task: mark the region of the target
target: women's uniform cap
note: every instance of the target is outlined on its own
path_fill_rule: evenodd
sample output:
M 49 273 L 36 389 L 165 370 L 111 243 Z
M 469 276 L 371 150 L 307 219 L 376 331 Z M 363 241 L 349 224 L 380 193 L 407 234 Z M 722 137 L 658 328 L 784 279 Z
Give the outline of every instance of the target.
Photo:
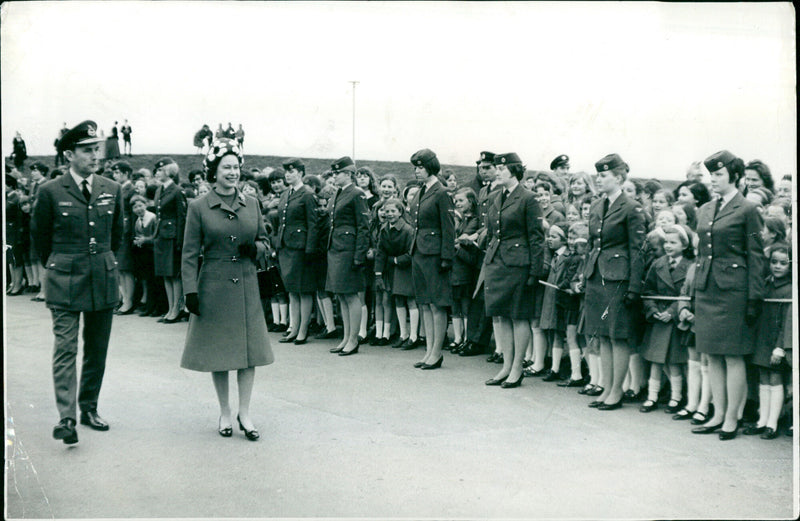
M 87 145 L 103 141 L 97 134 L 97 125 L 94 121 L 86 120 L 66 132 L 59 142 L 59 151 L 72 150 L 77 146 Z
M 119 170 L 124 173 L 128 174 L 132 173 L 132 168 L 130 164 L 124 161 L 120 161 L 118 162 L 117 162 L 113 165 L 112 170 Z
M 331 168 L 334 173 L 344 171 L 354 172 L 355 168 L 353 160 L 348 156 L 343 156 L 331 164 Z
M 414 153 L 411 157 L 410 162 L 415 166 L 425 167 L 432 160 L 436 159 L 436 154 L 432 150 L 428 149 L 423 149 Z
M 709 172 L 714 172 L 726 166 L 737 158 L 732 153 L 726 150 L 722 150 L 710 156 L 704 160 L 704 164 Z
M 480 164 L 482 162 L 487 162 L 492 163 L 494 159 L 495 155 L 494 153 L 487 151 L 482 151 L 480 154 L 480 159 L 476 161 L 476 164 Z
M 170 164 L 174 164 L 175 162 L 172 158 L 168 157 L 166 157 L 159 159 L 155 164 L 154 168 L 154 172 L 163 167 Z
M 615 154 L 609 154 L 596 162 L 595 165 L 597 172 L 621 169 L 627 173 L 628 169 L 628 165 L 622 159 L 619 155 L 614 153 Z
M 569 156 L 562 154 L 551 161 L 550 166 L 550 170 L 555 170 L 556 168 L 564 166 L 569 164 Z
M 297 158 L 291 158 L 283 162 L 282 165 L 285 170 L 289 170 L 290 168 L 294 168 L 300 170 L 305 166 L 301 159 Z
M 521 159 L 516 153 L 512 152 L 510 153 L 496 154 L 493 161 L 495 165 L 502 165 L 519 164 L 523 164 Z

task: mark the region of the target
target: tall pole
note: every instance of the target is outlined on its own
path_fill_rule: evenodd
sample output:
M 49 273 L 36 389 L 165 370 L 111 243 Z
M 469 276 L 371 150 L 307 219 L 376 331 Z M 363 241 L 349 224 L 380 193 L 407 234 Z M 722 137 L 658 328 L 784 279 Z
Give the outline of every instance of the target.
M 354 163 L 356 162 L 355 147 L 356 118 L 356 87 L 359 81 L 352 81 L 351 79 L 350 83 L 352 84 L 352 94 L 353 98 L 352 103 L 352 156 Z

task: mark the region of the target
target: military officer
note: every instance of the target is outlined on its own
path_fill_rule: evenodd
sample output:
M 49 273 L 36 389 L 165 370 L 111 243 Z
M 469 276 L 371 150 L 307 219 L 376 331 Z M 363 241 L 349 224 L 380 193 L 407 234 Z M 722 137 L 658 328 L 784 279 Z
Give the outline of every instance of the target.
M 313 296 L 316 290 L 316 282 L 314 267 L 309 259 L 317 250 L 318 230 L 316 214 L 318 206 L 312 192 L 303 182 L 304 165 L 300 159 L 290 159 L 283 163 L 286 183 L 289 187 L 281 194 L 277 209 L 279 222 L 276 241 L 281 274 L 285 288 L 289 296 L 290 323 L 286 335 L 279 341 L 284 343 L 293 342 L 298 345 L 306 343 L 308 327 L 313 304 Z
M 95 121 L 84 121 L 67 132 L 60 141 L 59 148 L 69 163 L 69 173 L 46 183 L 40 188 L 32 218 L 32 235 L 46 271 L 45 298 L 52 315 L 55 340 L 53 360 L 53 373 L 56 401 L 61 420 L 53 431 L 53 437 L 69 444 L 77 443 L 76 418 L 76 363 L 80 314 L 84 317 L 82 370 L 77 402 L 81 410 L 80 423 L 96 430 L 105 431 L 110 427 L 97 413 L 98 399 L 102 383 L 114 308 L 119 300 L 119 277 L 115 253 L 120 247 L 123 234 L 122 198 L 120 184 L 95 174 L 99 166 L 100 142 Z
M 550 164 L 550 170 L 557 176 L 565 181 L 569 175 L 570 164 L 568 155 L 562 154 L 553 159 Z
M 441 368 L 443 359 L 442 350 L 447 327 L 447 308 L 452 306 L 452 290 L 449 273 L 455 253 L 454 204 L 437 177 L 440 170 L 440 164 L 434 152 L 428 149 L 422 149 L 413 154 L 411 158 L 417 180 L 423 183 L 421 188 L 410 202 L 411 222 L 414 232 L 411 244 L 412 272 L 416 301 L 423 315 L 426 334 L 426 356 L 414 366 L 425 370 Z
M 328 211 L 330 228 L 327 240 L 327 264 L 326 291 L 336 294 L 340 303 L 344 334 L 341 343 L 329 351 L 344 356 L 358 353 L 358 336 L 362 310 L 358 292 L 365 290 L 365 279 L 363 271 L 369 244 L 369 213 L 364 192 L 354 185 L 355 166 L 351 158 L 346 156 L 337 160 L 331 165 L 337 190 L 336 195 L 329 200 Z

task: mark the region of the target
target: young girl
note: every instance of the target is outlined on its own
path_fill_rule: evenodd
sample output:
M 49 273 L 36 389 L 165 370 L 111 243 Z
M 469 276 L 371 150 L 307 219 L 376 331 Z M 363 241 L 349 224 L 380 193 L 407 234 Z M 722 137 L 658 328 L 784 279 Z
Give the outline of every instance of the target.
M 759 368 L 760 381 L 759 388 L 759 418 L 756 425 L 747 428 L 742 432 L 747 435 L 760 434 L 761 439 L 774 439 L 779 435 L 777 426 L 784 400 L 783 375 L 790 369 L 786 350 L 791 349 L 791 339 L 787 345 L 784 328 L 787 322 L 791 328 L 791 322 L 786 320 L 787 315 L 791 316 L 791 303 L 765 302 L 758 320 L 756 347 L 751 362 Z M 787 243 L 777 243 L 771 246 L 768 259 L 770 273 L 766 283 L 766 299 L 792 299 L 791 248 Z
M 477 277 L 477 251 L 467 246 L 474 242 L 479 226 L 477 197 L 473 189 L 466 187 L 455 192 L 454 203 L 457 217 L 455 255 L 451 275 L 451 283 L 453 290 L 453 299 L 452 320 L 454 335 L 454 341 L 444 348 L 456 352 L 466 342 L 466 334 L 467 318 Z
M 761 235 L 765 248 L 765 256 L 769 258 L 771 248 L 773 244 L 786 242 L 786 230 L 784 221 L 782 219 L 773 217 L 766 217 L 764 220 L 764 224 Z
M 402 218 L 405 209 L 400 199 L 392 198 L 383 203 L 382 208 L 386 220 L 377 247 L 375 263 L 376 286 L 393 297 L 400 331 L 400 339 L 391 347 L 407 349 L 412 349 L 421 345 L 418 338 L 419 322 L 419 311 L 416 304 L 412 275 L 410 249 L 414 229 Z M 410 332 L 406 321 L 408 313 Z
M 681 340 L 681 332 L 678 328 L 679 305 L 677 300 L 671 301 L 651 300 L 647 296 L 659 296 L 678 297 L 686 276 L 689 260 L 693 255 L 689 238 L 683 227 L 677 226 L 664 227 L 664 255 L 655 260 L 646 275 L 643 288 L 643 300 L 645 316 L 649 324 L 644 340 L 643 358 L 651 363 L 651 367 L 647 399 L 640 407 L 640 412 L 647 413 L 657 408 L 657 402 L 662 380 L 660 375 L 664 369 L 670 381 L 671 397 L 665 412 L 673 414 L 679 410 L 683 388 L 682 365 L 688 361 L 687 351 Z
M 591 194 L 584 197 L 580 202 L 580 213 L 582 221 L 588 222 L 589 212 L 590 214 L 591 205 L 594 199 L 594 198 Z
M 551 367 L 544 376 L 543 381 L 555 381 L 561 379 L 559 375 L 560 361 L 563 354 L 563 340 L 566 328 L 564 323 L 559 324 L 556 308 L 556 295 L 559 290 L 555 288 L 559 279 L 563 279 L 565 275 L 565 261 L 567 252 L 566 235 L 560 225 L 562 223 L 553 223 L 548 230 L 546 241 L 547 246 L 552 253 L 552 260 L 542 302 L 542 310 L 539 322 L 539 328 L 543 331 L 548 342 L 552 347 L 552 360 Z
M 571 225 L 581 220 L 581 214 L 578 208 L 575 204 L 571 203 L 567 203 L 565 211 L 565 215 L 567 223 Z
M 374 278 L 374 302 L 375 332 L 370 344 L 376 346 L 385 346 L 390 344 L 389 340 L 392 321 L 392 312 L 390 299 L 390 295 L 391 284 L 388 292 L 385 284 L 380 283 L 377 274 L 379 268 L 374 264 L 376 275 Z M 378 201 L 373 208 L 376 214 L 372 232 L 373 236 L 372 240 L 376 247 L 372 250 L 377 257 L 377 246 L 380 241 L 386 223 L 385 212 L 385 201 Z
M 652 201 L 652 207 L 653 215 L 656 216 L 663 210 L 668 209 L 674 204 L 675 200 L 672 192 L 666 189 L 661 189 L 654 193 Z
M 656 215 L 654 223 L 654 228 L 664 228 L 664 227 L 677 224 L 677 219 L 675 215 L 672 210 L 668 208 L 664 210 L 659 211 Z
M 561 290 L 556 295 L 556 312 L 559 325 L 563 324 L 566 331 L 566 342 L 568 346 L 571 370 L 571 375 L 569 379 L 557 385 L 561 387 L 579 387 L 583 385 L 583 376 L 581 370 L 581 352 L 578 344 L 577 335 L 578 315 L 580 299 L 579 295 L 576 291 L 576 276 L 583 271 L 584 257 L 579 251 L 579 245 L 587 243 L 588 239 L 588 226 L 584 223 L 577 222 L 569 227 L 567 244 L 568 250 L 564 256 L 562 276 L 557 277 L 556 284 Z M 557 359 L 556 347 L 554 342 L 553 355 L 553 360 Z
M 146 304 L 139 316 L 154 316 L 156 311 L 155 304 L 156 281 L 154 272 L 153 241 L 155 233 L 156 219 L 155 214 L 147 210 L 148 201 L 142 196 L 137 194 L 131 197 L 130 202 L 132 211 L 136 218 L 133 228 L 133 240 L 131 250 L 134 272 L 135 276 L 141 280 Z

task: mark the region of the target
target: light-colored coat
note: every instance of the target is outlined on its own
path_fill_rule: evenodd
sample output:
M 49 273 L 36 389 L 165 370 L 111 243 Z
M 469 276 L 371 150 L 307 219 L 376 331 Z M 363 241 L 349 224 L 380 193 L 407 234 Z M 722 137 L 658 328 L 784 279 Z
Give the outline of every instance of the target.
M 191 314 L 181 367 L 199 371 L 227 371 L 269 364 L 274 361 L 267 334 L 266 323 L 261 304 L 255 264 L 251 259 L 239 258 L 239 244 L 256 243 L 258 262 L 265 262 L 267 237 L 258 200 L 239 193 L 230 208 L 213 190 L 207 194 L 191 202 L 188 211 L 183 246 L 181 275 L 185 294 L 198 293 L 200 316 Z M 201 252 L 203 256 L 202 268 L 198 267 Z

